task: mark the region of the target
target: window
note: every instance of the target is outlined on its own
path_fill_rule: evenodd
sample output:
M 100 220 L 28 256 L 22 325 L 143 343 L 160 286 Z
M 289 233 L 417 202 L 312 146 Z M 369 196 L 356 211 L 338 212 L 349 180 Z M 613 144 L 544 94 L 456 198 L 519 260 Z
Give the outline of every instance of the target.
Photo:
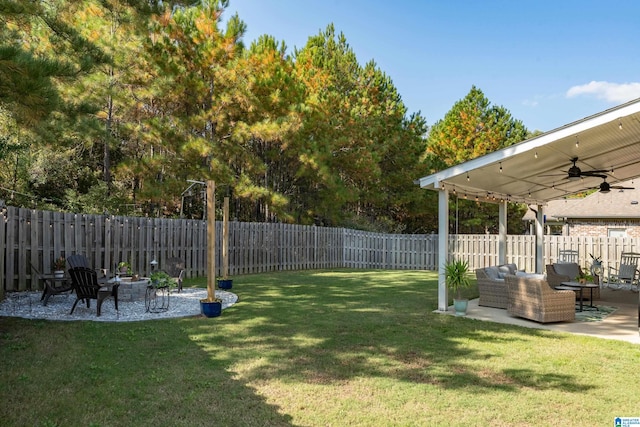
M 627 237 L 626 228 L 610 228 L 606 231 L 608 231 L 608 237 L 614 238 L 623 237 Z

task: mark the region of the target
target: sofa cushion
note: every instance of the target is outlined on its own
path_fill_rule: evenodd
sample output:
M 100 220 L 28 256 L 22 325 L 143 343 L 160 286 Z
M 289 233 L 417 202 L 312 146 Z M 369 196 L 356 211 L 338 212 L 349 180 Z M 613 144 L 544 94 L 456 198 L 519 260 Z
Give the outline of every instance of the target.
M 553 263 L 554 270 L 557 274 L 567 276 L 572 280 L 577 278 L 581 272 L 577 263 Z
M 491 279 L 500 279 L 498 267 L 492 266 L 489 267 L 485 267 L 484 270 L 487 276 Z
M 517 268 L 515 264 L 506 264 L 498 266 L 498 268 L 499 278 L 503 278 L 508 274 L 515 275 Z

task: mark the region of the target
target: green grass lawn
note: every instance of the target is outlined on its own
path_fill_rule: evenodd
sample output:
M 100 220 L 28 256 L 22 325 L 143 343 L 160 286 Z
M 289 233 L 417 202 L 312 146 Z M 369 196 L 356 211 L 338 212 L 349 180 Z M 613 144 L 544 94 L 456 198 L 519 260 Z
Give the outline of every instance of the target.
M 233 291 L 239 295 L 239 302 L 214 320 L 201 317 L 126 323 L 35 321 L 0 317 L 0 424 L 4 426 L 279 426 L 384 426 L 479 425 L 483 426 L 612 425 L 615 416 L 640 416 L 639 348 L 633 344 L 490 323 L 432 313 L 437 307 L 436 272 L 339 270 L 273 273 L 234 277 Z M 204 279 L 187 281 L 186 286 L 205 286 Z

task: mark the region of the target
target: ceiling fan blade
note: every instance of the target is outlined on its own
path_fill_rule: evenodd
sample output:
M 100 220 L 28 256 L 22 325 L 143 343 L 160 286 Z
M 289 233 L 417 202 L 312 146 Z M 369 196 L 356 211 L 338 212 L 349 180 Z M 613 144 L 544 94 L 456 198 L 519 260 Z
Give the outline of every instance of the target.
M 585 177 L 600 177 L 606 179 L 607 176 L 602 174 L 613 172 L 610 170 L 604 170 L 598 169 L 583 171 L 577 166 L 578 158 L 579 157 L 575 157 L 569 160 L 572 162 L 572 166 L 561 174 L 560 173 L 556 174 L 539 175 L 539 177 L 552 176 L 559 176 L 566 175 L 565 178 L 570 180 L 574 180 Z
M 633 190 L 636 188 L 632 187 L 616 186 L 610 186 L 611 189 L 629 190 Z
M 550 174 L 538 175 L 538 177 L 548 177 L 565 176 L 566 178 L 567 173 L 559 173 L 555 174 Z
M 593 176 L 602 177 L 602 174 L 612 172 L 609 170 L 591 170 L 589 171 L 583 171 L 581 172 L 581 176 Z

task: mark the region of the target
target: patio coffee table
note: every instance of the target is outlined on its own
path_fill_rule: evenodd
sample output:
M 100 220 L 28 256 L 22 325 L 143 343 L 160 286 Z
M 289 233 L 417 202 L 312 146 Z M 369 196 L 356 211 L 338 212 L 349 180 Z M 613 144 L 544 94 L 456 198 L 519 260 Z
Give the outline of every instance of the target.
M 599 309 L 593 305 L 593 289 L 599 287 L 599 285 L 592 283 L 583 283 L 572 281 L 569 282 L 562 282 L 561 285 L 555 287 L 555 289 L 562 290 L 579 290 L 579 311 L 582 312 L 584 308 L 583 303 L 583 289 L 590 289 L 589 303 L 588 309 L 597 310 Z

